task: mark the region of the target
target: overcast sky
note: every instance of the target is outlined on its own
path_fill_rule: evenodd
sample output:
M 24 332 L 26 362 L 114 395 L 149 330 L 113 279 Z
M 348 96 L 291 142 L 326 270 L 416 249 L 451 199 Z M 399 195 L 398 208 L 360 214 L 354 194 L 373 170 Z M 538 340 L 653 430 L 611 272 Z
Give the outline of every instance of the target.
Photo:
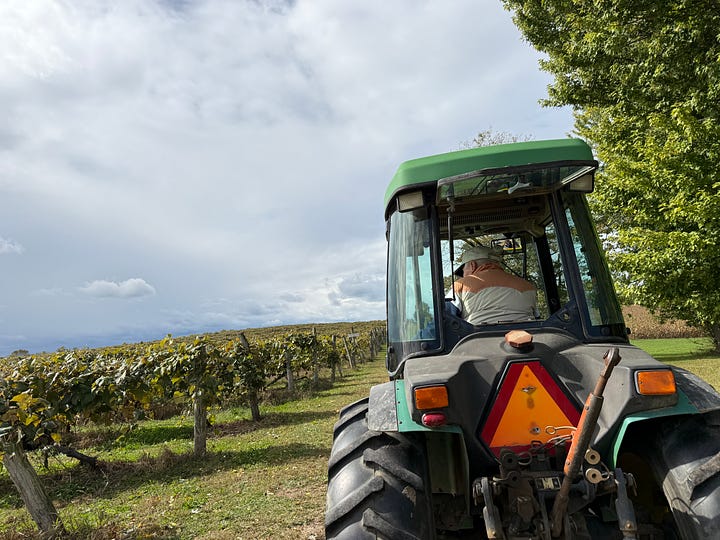
M 383 196 L 388 182 L 402 160 L 454 150 L 486 128 L 540 139 L 564 137 L 572 130 L 571 110 L 540 108 L 550 77 L 538 69 L 539 55 L 524 41 L 498 0 L 31 0 L 6 0 L 0 8 L 0 356 L 22 348 L 36 353 L 64 347 L 93 347 L 219 330 L 297 323 L 384 319 L 385 254 Z

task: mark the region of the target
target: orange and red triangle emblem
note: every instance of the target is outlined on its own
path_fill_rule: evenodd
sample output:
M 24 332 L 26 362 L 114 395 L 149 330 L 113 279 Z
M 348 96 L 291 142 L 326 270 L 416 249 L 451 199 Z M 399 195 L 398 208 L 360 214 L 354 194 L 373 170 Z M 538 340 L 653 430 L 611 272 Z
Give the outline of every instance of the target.
M 560 433 L 570 434 L 570 430 L 558 432 L 552 431 L 562 427 L 576 426 L 581 414 L 539 361 L 511 363 L 502 381 L 495 401 L 481 432 L 481 438 L 497 456 L 502 448 L 509 448 L 516 451 L 525 449 L 535 441 L 545 443 Z

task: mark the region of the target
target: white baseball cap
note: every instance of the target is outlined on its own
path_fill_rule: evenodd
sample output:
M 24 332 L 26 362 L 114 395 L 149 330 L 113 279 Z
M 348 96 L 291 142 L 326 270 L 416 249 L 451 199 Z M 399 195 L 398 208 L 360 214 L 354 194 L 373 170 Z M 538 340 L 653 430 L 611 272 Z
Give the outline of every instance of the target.
M 484 260 L 498 262 L 502 261 L 502 253 L 501 249 L 496 249 L 489 247 L 480 245 L 476 246 L 470 246 L 464 250 L 458 262 L 459 265 L 454 274 L 461 276 L 462 274 L 462 269 L 465 264 L 471 261 L 478 260 Z

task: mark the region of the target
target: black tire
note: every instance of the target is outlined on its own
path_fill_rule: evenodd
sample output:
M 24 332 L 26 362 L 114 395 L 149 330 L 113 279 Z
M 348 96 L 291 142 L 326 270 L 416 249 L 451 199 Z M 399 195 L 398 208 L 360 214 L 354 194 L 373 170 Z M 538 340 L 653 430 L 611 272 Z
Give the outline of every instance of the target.
M 328 480 L 325 530 L 326 540 L 359 539 L 394 539 L 405 540 L 430 539 L 435 537 L 430 500 L 426 458 L 422 440 L 407 434 L 369 431 L 367 425 L 368 398 L 344 408 L 334 429 L 334 440 L 328 466 Z
M 664 422 L 656 437 L 654 446 L 649 453 L 649 461 L 670 508 L 675 522 L 677 535 L 684 540 L 703 540 L 713 538 L 720 538 L 720 428 L 718 416 L 694 415 Z

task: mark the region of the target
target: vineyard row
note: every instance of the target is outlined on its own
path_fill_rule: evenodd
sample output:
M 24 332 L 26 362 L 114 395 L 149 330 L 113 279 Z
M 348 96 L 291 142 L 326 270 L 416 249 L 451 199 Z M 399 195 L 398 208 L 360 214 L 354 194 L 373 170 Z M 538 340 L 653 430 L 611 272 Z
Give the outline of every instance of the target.
M 267 385 L 284 377 L 291 389 L 295 378 L 300 374 L 317 379 L 320 368 L 329 368 L 334 376 L 336 369 L 341 369 L 341 358 L 351 364 L 355 359 L 375 354 L 384 339 L 384 331 L 377 327 L 347 335 L 318 335 L 315 331 L 287 333 L 263 340 L 249 340 L 241 333 L 234 339 L 214 342 L 203 336 L 190 341 L 168 338 L 150 345 L 130 345 L 104 350 L 63 350 L 47 355 L 5 359 L 5 364 L 0 369 L 0 441 L 12 437 L 30 442 L 53 439 L 58 442 L 62 435 L 79 422 L 131 421 L 141 415 L 151 415 L 155 407 L 169 403 L 182 404 L 193 403 L 205 410 L 210 406 L 241 400 L 249 404 L 254 420 L 259 418 L 258 402 Z

